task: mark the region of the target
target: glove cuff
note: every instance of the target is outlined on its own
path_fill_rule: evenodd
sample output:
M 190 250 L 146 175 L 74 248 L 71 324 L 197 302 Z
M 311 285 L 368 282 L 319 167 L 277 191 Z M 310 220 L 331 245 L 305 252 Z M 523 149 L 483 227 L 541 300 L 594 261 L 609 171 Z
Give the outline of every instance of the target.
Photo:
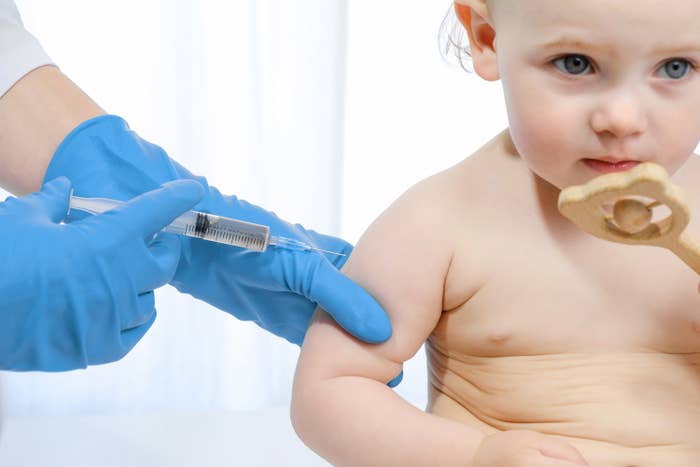
M 72 130 L 59 145 L 46 171 L 44 182 L 61 175 L 68 177 L 72 181 L 77 196 L 104 196 L 97 193 L 120 193 L 119 200 L 125 200 L 156 188 L 169 181 L 182 178 L 197 179 L 207 189 L 206 181 L 194 176 L 181 166 L 173 163 L 162 148 L 144 140 L 131 130 L 125 120 L 115 115 L 103 115 L 85 121 Z
M 71 154 L 71 150 L 79 138 L 84 137 L 90 138 L 90 135 L 99 132 L 113 134 L 117 131 L 130 131 L 128 124 L 122 118 L 115 115 L 102 115 L 84 121 L 72 130 L 61 142 L 57 148 L 50 162 L 43 180 L 42 184 L 57 177 L 62 175 L 71 178 L 75 171 L 72 167 L 80 167 L 82 170 L 91 169 L 92 164 L 99 164 L 100 162 L 95 156 L 95 154 L 88 151 L 76 151 Z M 92 141 L 91 144 L 97 144 L 97 141 Z

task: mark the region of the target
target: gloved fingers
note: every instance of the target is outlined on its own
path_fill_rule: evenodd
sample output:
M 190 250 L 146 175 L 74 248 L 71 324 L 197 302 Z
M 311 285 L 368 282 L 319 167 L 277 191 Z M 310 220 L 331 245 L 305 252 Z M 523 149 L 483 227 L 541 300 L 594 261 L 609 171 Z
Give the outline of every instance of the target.
M 123 356 L 127 354 L 141 339 L 147 332 L 150 329 L 156 318 L 157 314 L 154 308 L 151 318 L 147 321 L 139 326 L 121 332 L 121 344 L 123 351 Z
M 58 223 L 64 219 L 68 213 L 70 201 L 71 185 L 70 181 L 65 177 L 61 176 L 49 181 L 43 185 L 40 191 L 28 195 L 20 199 L 36 208 L 37 211 L 43 214 L 54 223 Z
M 391 324 L 388 317 L 380 305 L 363 289 L 349 278 L 341 273 L 334 265 L 320 257 L 316 257 L 317 262 L 306 266 L 313 268 L 312 274 L 304 274 L 303 279 L 312 283 L 302 285 L 302 289 L 309 300 L 317 303 L 324 309 L 347 331 L 354 336 L 369 343 L 380 343 L 386 341 L 391 335 Z
M 404 374 L 403 369 L 396 377 L 387 383 L 387 385 L 391 388 L 398 386 L 401 382 L 403 378 Z
M 312 230 L 306 230 L 306 233 L 313 244 L 318 248 L 328 252 L 341 253 L 339 254 L 334 254 L 322 252 L 323 256 L 333 264 L 339 270 L 347 260 L 353 250 L 353 246 L 344 240 L 339 238 L 318 233 Z
M 97 219 L 102 228 L 114 235 L 115 231 L 120 238 L 128 239 L 136 234 L 143 238 L 149 238 L 171 223 L 175 219 L 194 206 L 201 198 L 203 194 L 203 187 L 198 183 L 191 180 L 177 180 L 164 184 L 159 188 L 140 195 L 119 207 L 88 220 Z
M 261 326 L 267 331 L 273 334 L 283 338 L 292 344 L 299 346 L 301 346 L 303 342 L 306 333 L 306 329 L 303 330 L 295 328 L 291 328 L 289 325 L 284 324 L 279 326 Z
M 152 291 L 170 282 L 176 273 L 180 258 L 182 245 L 180 240 L 177 235 L 165 233 L 159 233 L 147 246 L 149 256 L 148 261 L 144 261 L 139 264 L 139 270 L 136 272 L 138 293 L 142 293 Z
M 136 305 L 135 307 L 129 307 L 119 310 L 120 329 L 122 332 L 139 327 L 150 321 L 153 317 L 155 313 L 155 302 L 154 293 L 152 292 L 142 293 L 137 296 Z
M 237 300 L 235 310 L 231 314 L 244 321 L 251 321 L 267 331 L 285 339 L 291 343 L 301 346 L 317 305 L 310 301 L 306 297 L 287 288 L 268 294 L 264 303 L 247 301 L 246 296 L 249 292 L 239 288 L 236 296 Z M 259 286 L 250 292 L 259 291 Z

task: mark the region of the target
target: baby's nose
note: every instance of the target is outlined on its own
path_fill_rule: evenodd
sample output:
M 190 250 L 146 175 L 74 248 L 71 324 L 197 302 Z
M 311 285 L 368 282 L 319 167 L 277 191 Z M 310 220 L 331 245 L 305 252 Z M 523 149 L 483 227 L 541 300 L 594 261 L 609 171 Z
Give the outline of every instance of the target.
M 598 134 L 609 133 L 619 138 L 643 133 L 647 127 L 647 120 L 643 108 L 633 96 L 627 95 L 622 96 L 616 96 L 604 100 L 594 111 L 591 115 L 590 124 L 593 130 Z

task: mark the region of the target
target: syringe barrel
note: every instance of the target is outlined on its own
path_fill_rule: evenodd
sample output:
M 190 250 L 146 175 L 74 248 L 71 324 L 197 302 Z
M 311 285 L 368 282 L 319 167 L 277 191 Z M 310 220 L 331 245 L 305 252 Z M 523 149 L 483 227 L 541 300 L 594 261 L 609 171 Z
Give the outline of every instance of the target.
M 268 226 L 248 222 L 196 211 L 189 211 L 174 220 L 171 224 L 165 227 L 163 231 L 230 245 L 261 252 L 266 250 L 270 241 L 270 230 Z M 69 209 L 74 209 L 94 214 L 100 214 L 125 203 L 121 201 L 101 198 L 84 198 L 72 196 Z
M 265 251 L 269 245 L 270 233 L 268 226 L 248 222 L 197 211 L 189 211 L 179 217 L 163 230 L 168 232 L 230 245 L 261 252 Z

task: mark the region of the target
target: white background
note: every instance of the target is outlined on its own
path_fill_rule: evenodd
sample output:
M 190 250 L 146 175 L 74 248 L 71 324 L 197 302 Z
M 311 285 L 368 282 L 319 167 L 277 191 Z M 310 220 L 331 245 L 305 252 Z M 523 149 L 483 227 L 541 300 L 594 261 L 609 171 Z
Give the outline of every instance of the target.
M 28 29 L 35 34 L 60 68 L 107 111 L 123 116 L 140 135 L 164 147 L 173 158 L 224 191 L 264 206 L 286 219 L 355 242 L 375 217 L 412 184 L 463 159 L 508 125 L 499 84 L 486 82 L 444 62 L 437 48 L 438 29 L 450 2 L 409 0 L 400 3 L 384 0 L 258 0 L 210 1 L 162 0 L 18 0 L 18 6 Z M 159 317 L 151 331 L 125 359 L 114 364 L 63 374 L 0 374 L 0 402 L 5 416 L 101 416 L 192 411 L 263 410 L 288 406 L 297 348 L 166 286 L 156 297 Z M 424 406 L 426 390 L 425 360 L 422 352 L 407 364 L 405 380 L 398 391 L 416 405 Z

